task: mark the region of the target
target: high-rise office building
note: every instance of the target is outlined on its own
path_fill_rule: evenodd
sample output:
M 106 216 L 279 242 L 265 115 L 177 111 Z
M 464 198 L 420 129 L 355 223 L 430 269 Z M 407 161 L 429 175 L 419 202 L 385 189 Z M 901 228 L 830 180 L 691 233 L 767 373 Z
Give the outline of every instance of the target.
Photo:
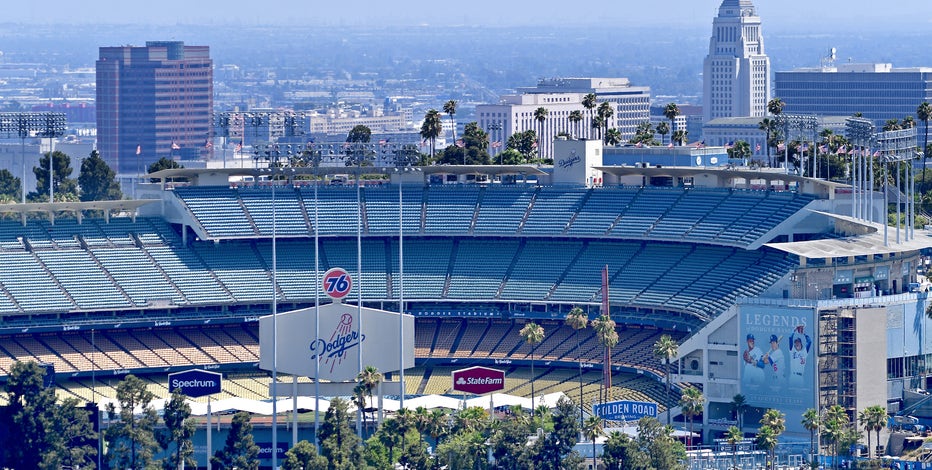
M 817 68 L 804 68 L 775 74 L 775 94 L 785 101 L 784 112 L 796 114 L 832 115 L 849 116 L 859 113 L 880 127 L 889 119 L 902 119 L 906 116 L 915 117 L 917 106 L 924 101 L 932 101 L 932 68 L 894 68 L 890 63 L 845 63 L 836 65 L 830 61 Z
M 114 171 L 121 175 L 133 175 L 145 171 L 146 166 L 163 157 L 178 159 L 209 158 L 212 153 L 211 145 L 213 93 L 212 66 L 208 46 L 186 46 L 181 41 L 150 41 L 144 47 L 124 46 L 100 48 L 96 72 L 98 150 Z
M 713 31 L 710 41 L 709 52 L 704 61 L 703 76 L 703 116 L 705 121 L 723 117 L 760 117 L 766 115 L 766 107 L 770 97 L 770 61 L 764 50 L 761 21 L 751 0 L 723 0 L 717 16 L 713 21 Z
M 596 104 L 609 102 L 613 112 L 606 127 L 619 129 L 623 142 L 634 137 L 637 125 L 650 119 L 650 88 L 646 86 L 633 86 L 627 78 L 556 78 L 540 80 L 536 87 L 519 87 L 516 94 L 502 96 L 500 103 L 477 105 L 475 112 L 479 126 L 487 131 L 493 146 L 489 152 L 494 155 L 504 150 L 509 136 L 516 133 L 531 130 L 542 133 L 540 154 L 544 157 L 552 157 L 553 141 L 561 132 L 580 138 L 598 138 L 599 133 L 590 126 L 596 110 L 591 112 L 581 105 L 586 94 L 596 94 Z M 543 123 L 538 123 L 534 117 L 535 110 L 541 107 L 549 111 Z M 579 122 L 572 122 L 569 115 L 574 111 L 580 111 L 583 119 Z

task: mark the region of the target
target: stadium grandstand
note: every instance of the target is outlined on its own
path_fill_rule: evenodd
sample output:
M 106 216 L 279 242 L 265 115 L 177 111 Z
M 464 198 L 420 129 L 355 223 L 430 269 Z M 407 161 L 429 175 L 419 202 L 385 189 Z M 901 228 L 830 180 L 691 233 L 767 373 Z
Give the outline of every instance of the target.
M 582 401 L 590 404 L 598 394 L 602 366 L 613 368 L 612 398 L 651 401 L 675 413 L 678 394 L 664 395 L 664 365 L 652 352 L 653 343 L 664 333 L 687 346 L 677 359 L 675 381 L 699 383 L 715 399 L 726 402 L 738 391 L 736 372 L 724 389 L 709 374 L 717 354 L 737 353 L 737 333 L 717 341 L 728 346 L 709 354 L 708 328 L 735 320 L 736 306 L 747 299 L 804 298 L 808 295 L 853 296 L 855 280 L 834 278 L 817 290 L 796 280 L 807 269 L 828 267 L 794 247 L 803 242 L 846 240 L 841 229 L 858 224 L 840 221 L 853 202 L 846 185 L 776 173 L 718 168 L 597 168 L 599 184 L 548 184 L 546 173 L 534 167 L 491 167 L 488 184 L 434 184 L 433 174 L 475 174 L 476 168 L 425 167 L 411 179 L 394 178 L 365 184 L 330 185 L 307 176 L 337 172 L 326 168 L 292 170 L 275 180 L 244 183 L 235 176 L 269 174 L 268 170 L 166 170 L 150 176 L 161 181 L 139 190 L 149 198 L 115 205 L 50 204 L 10 207 L 0 228 L 0 376 L 8 373 L 13 360 L 33 360 L 54 365 L 59 393 L 87 400 L 113 395 L 116 379 L 130 373 L 144 378 L 159 398 L 167 397 L 167 373 L 198 367 L 225 373 L 224 397 L 268 399 L 269 374 L 259 370 L 258 317 L 270 314 L 273 295 L 279 312 L 315 304 L 315 235 L 319 242 L 319 272 L 341 266 L 354 273 L 363 304 L 397 310 L 401 293 L 399 230 L 403 231 L 404 311 L 415 316 L 415 365 L 405 373 L 408 395 L 450 394 L 452 369 L 475 365 L 497 366 L 507 372 L 506 393 L 529 396 L 528 381 L 535 378 L 538 394 L 561 392 L 579 399 L 578 361 L 583 362 Z M 563 320 L 576 305 L 595 318 L 602 300 L 601 271 L 607 266 L 611 316 L 618 323 L 619 343 L 607 365 L 592 327 L 576 333 Z M 871 289 L 878 294 L 902 294 L 915 275 L 890 268 L 886 280 L 873 275 Z M 517 333 L 529 319 L 541 323 L 547 336 L 533 351 Z M 918 241 L 877 258 L 893 263 L 918 259 Z M 504 184 L 503 174 L 535 174 L 533 183 Z M 876 262 L 859 253 L 845 258 L 849 270 Z M 538 362 L 534 378 L 526 364 L 532 358 Z M 357 235 L 361 244 L 361 260 L 357 260 Z M 190 183 L 168 183 L 182 176 Z

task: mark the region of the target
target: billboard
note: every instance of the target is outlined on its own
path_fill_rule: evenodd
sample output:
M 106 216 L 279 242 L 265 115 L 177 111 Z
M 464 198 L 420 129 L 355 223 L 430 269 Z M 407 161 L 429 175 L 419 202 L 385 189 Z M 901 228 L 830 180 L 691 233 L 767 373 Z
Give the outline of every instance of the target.
M 359 356 L 361 348 L 363 366 L 373 366 L 383 373 L 399 370 L 402 355 L 399 345 L 401 330 L 398 313 L 363 307 L 361 311 L 363 321 L 360 329 L 359 313 L 355 305 L 334 303 L 320 306 L 319 337 L 315 333 L 315 308 L 307 308 L 278 314 L 276 319 L 278 348 L 276 361 L 278 372 L 315 378 L 315 363 L 320 360 L 320 379 L 341 382 L 355 380 L 359 372 Z M 272 315 L 259 318 L 260 355 L 259 368 L 266 370 L 273 370 Z M 414 366 L 414 317 L 406 314 L 402 317 L 404 334 L 404 363 L 406 368 Z
M 652 402 L 628 401 L 614 401 L 601 404 L 593 404 L 592 408 L 595 415 L 603 419 L 613 421 L 637 421 L 644 417 L 657 417 L 657 404 Z
M 808 434 L 801 424 L 802 415 L 807 408 L 816 408 L 817 330 L 815 309 L 772 305 L 741 305 L 739 312 L 738 362 L 741 391 L 750 406 L 763 409 L 777 409 L 785 414 L 787 431 Z
M 478 395 L 503 390 L 505 386 L 505 371 L 479 366 L 452 371 L 453 390 Z
M 168 374 L 169 390 L 172 392 L 179 388 L 183 394 L 193 398 L 219 393 L 221 392 L 222 384 L 222 374 L 220 373 L 194 369 L 182 372 Z

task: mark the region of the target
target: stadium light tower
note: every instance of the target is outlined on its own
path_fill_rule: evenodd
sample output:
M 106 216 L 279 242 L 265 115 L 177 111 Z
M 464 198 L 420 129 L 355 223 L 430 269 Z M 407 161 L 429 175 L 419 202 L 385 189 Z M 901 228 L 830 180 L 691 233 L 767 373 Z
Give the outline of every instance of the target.
M 17 135 L 21 140 L 22 181 L 21 179 L 22 193 L 21 197 L 24 204 L 26 200 L 26 172 L 25 139 L 33 135 L 51 138 L 63 135 L 66 129 L 66 116 L 62 113 L 54 113 L 42 112 L 30 113 L 0 113 L 0 134 Z M 50 190 L 52 172 L 50 167 Z M 52 161 L 50 151 L 50 166 Z
M 406 174 L 416 172 L 420 172 L 420 168 L 410 166 L 413 162 L 406 152 L 399 156 L 396 154 L 395 160 L 396 166 L 395 170 L 398 176 L 399 247 L 399 355 L 399 385 L 400 389 L 399 398 L 399 407 L 404 409 L 405 387 L 404 373 L 405 369 L 404 356 L 405 351 L 404 334 L 404 266 L 403 243 L 404 222 L 403 207 L 403 185 Z

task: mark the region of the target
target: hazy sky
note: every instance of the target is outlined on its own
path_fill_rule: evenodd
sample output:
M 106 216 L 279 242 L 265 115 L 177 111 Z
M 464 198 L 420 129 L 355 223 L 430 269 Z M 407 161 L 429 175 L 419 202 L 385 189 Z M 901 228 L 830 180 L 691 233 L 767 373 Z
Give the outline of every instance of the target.
M 33 23 L 79 23 L 220 24 L 229 23 L 245 25 L 271 24 L 380 25 L 493 25 L 562 24 L 585 25 L 590 24 L 708 26 L 721 0 L 599 0 L 577 1 L 555 0 L 365 0 L 324 1 L 318 0 L 99 0 L 45 0 L 40 2 L 30 1 L 6 1 L 0 22 Z M 754 0 L 766 30 L 803 30 L 898 27 L 904 30 L 927 28 L 932 22 L 932 0 Z

